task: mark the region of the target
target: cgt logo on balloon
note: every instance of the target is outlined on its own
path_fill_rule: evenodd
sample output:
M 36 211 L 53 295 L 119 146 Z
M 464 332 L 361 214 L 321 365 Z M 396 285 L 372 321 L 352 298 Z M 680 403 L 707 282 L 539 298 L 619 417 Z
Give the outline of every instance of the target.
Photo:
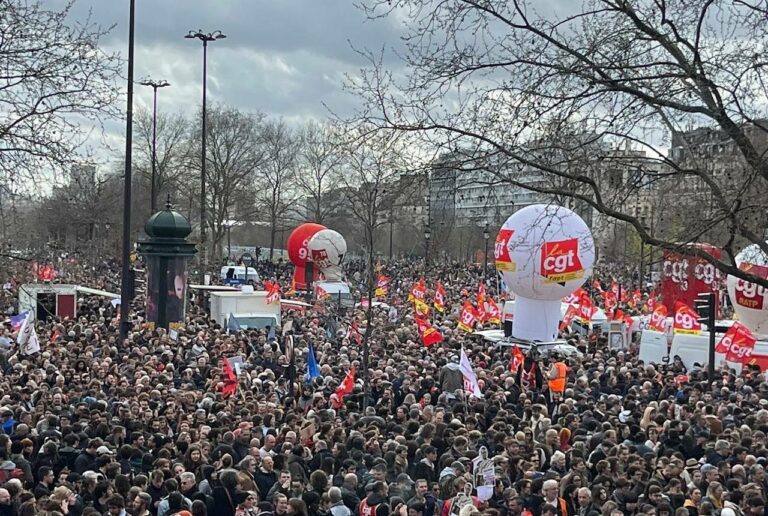
M 555 283 L 560 283 L 576 279 L 583 277 L 584 269 L 578 255 L 578 238 L 549 242 L 545 242 L 542 247 L 541 254 L 541 275 L 546 278 L 546 282 Z
M 765 301 L 765 289 L 757 284 L 737 278 L 735 286 L 735 301 L 738 305 L 757 310 L 763 310 Z M 746 263 L 742 263 L 739 268 L 744 271 L 760 277 L 768 277 L 768 267 Z

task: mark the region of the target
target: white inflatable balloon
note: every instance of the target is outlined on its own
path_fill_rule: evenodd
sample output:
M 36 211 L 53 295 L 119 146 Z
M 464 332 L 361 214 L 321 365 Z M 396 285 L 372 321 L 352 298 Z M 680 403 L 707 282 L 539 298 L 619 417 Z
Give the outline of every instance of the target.
M 327 228 L 316 233 L 310 240 L 308 244 L 311 259 L 324 275 L 327 281 L 340 281 L 344 278 L 341 268 L 341 264 L 347 251 L 347 247 L 346 242 L 342 235 L 335 231 Z
M 557 336 L 560 313 L 560 300 L 578 289 L 590 275 L 595 257 L 595 247 L 590 229 L 579 216 L 567 208 L 551 205 L 532 205 L 513 214 L 500 229 L 495 248 L 496 266 L 506 285 L 517 297 L 514 310 L 513 337 L 529 340 L 552 340 Z
M 740 322 L 746 326 L 755 334 L 761 336 L 768 335 L 768 292 L 762 287 L 754 283 L 728 275 L 727 280 L 727 286 L 729 297 Z M 736 266 L 743 270 L 759 277 L 768 278 L 768 258 L 757 245 L 753 244 L 742 250 L 736 257 Z

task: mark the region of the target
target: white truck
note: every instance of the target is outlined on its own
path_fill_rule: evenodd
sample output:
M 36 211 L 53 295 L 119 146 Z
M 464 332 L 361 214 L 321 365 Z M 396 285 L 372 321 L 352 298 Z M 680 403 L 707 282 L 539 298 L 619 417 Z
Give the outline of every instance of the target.
M 267 327 L 279 328 L 280 324 L 280 301 L 267 303 L 267 291 L 239 292 L 210 292 L 210 311 L 212 319 L 227 328 L 229 317 L 233 315 L 241 329 L 263 329 Z

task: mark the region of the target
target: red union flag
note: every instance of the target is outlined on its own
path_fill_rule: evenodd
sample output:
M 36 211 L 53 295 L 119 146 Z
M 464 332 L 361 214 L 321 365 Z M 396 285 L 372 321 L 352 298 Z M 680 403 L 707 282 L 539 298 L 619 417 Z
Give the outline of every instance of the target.
M 582 296 L 586 293 L 583 288 L 579 288 L 568 296 L 562 299 L 562 302 L 568 304 L 579 304 Z
M 735 286 L 735 303 L 741 306 L 757 310 L 763 310 L 765 303 L 765 289 L 757 284 L 737 278 Z M 741 262 L 739 269 L 759 277 L 768 278 L 768 266 L 764 266 Z
M 668 315 L 668 310 L 665 305 L 661 304 L 656 307 L 652 314 L 648 327 L 653 330 L 660 332 L 665 332 L 666 319 Z
M 383 274 L 379 274 L 377 278 L 377 283 L 375 291 L 375 296 L 385 296 L 388 292 L 389 278 Z
M 540 267 L 541 275 L 545 277 L 547 282 L 564 282 L 579 278 L 583 275 L 584 270 L 578 255 L 578 238 L 564 240 L 544 243 L 541 250 L 541 260 Z
M 570 325 L 576 316 L 579 315 L 580 309 L 578 305 L 574 304 L 570 304 L 560 324 L 559 329 L 562 332 L 566 330 Z
M 523 364 L 525 356 L 520 350 L 517 345 L 514 345 L 512 353 L 510 363 L 510 371 L 516 374 L 518 370 Z
M 682 302 L 678 302 L 676 306 L 673 328 L 673 333 L 678 334 L 692 334 L 697 335 L 701 333 L 701 324 L 699 321 L 700 316 L 694 309 Z
M 442 342 L 443 338 L 442 334 L 427 321 L 421 318 L 416 318 L 417 327 L 423 344 L 426 347 Z
M 497 236 L 494 249 L 494 256 L 497 270 L 512 272 L 516 271 L 516 265 L 510 256 L 508 244 L 513 235 L 514 231 L 513 229 L 501 228 Z
M 583 325 L 589 324 L 597 310 L 588 294 L 585 293 L 582 297 L 579 308 L 579 318 Z
M 478 320 L 478 314 L 476 310 L 470 301 L 465 301 L 459 320 L 458 324 L 459 328 L 466 332 L 472 332 L 474 327 Z
M 433 304 L 435 309 L 442 313 L 445 311 L 445 297 L 446 291 L 439 280 L 436 285 Z
M 756 343 L 756 339 L 746 327 L 738 323 L 731 327 L 718 345 L 723 344 L 723 347 L 727 347 L 726 360 L 730 362 L 735 362 L 745 364 L 749 363 Z M 730 342 L 722 343 L 730 335 Z
M 491 297 L 486 297 L 486 308 L 485 312 L 487 321 L 493 324 L 500 324 L 501 320 L 501 312 L 497 304 Z

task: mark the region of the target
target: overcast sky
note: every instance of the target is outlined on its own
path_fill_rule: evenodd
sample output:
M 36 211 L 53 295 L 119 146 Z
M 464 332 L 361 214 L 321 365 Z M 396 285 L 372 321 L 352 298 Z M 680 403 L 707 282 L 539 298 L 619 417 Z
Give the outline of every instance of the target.
M 159 91 L 159 109 L 193 113 L 199 108 L 202 92 L 202 42 L 183 38 L 190 29 L 208 31 L 222 30 L 228 38 L 210 44 L 208 54 L 208 100 L 233 105 L 245 111 L 260 111 L 295 122 L 311 118 L 323 119 L 329 114 L 324 102 L 335 112 L 348 115 L 354 108 L 355 99 L 343 90 L 344 73 L 357 73 L 364 64 L 352 47 L 378 49 L 383 45 L 397 46 L 400 28 L 395 17 L 369 22 L 351 0 L 136 0 L 135 79 L 148 76 L 169 81 L 172 86 Z M 84 20 L 90 9 L 93 20 L 104 26 L 116 25 L 104 43 L 107 49 L 120 51 L 127 58 L 128 0 L 76 0 L 72 15 L 73 20 Z M 136 86 L 135 106 L 151 106 L 151 88 Z M 114 145 L 124 132 L 118 124 L 109 124 L 109 144 Z M 65 0 L 44 0 L 46 6 L 59 9 Z

